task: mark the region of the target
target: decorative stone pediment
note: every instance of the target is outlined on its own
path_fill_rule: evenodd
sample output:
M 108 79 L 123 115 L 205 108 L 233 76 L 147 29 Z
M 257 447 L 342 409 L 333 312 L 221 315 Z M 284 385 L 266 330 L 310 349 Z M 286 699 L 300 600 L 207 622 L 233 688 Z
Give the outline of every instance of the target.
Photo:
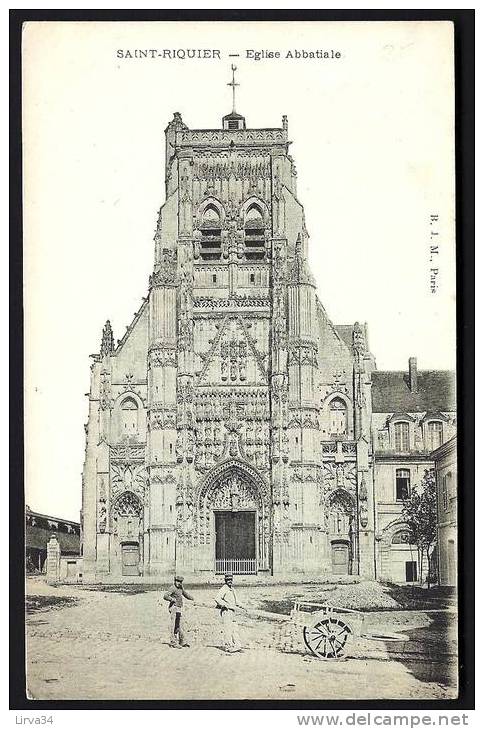
M 402 421 L 411 422 L 415 422 L 416 418 L 408 413 L 400 412 L 396 412 L 387 418 L 386 424 L 387 426 L 393 423 Z
M 263 479 L 254 468 L 247 463 L 237 459 L 231 459 L 221 463 L 213 469 L 209 473 L 202 482 L 199 491 L 199 499 L 203 499 L 211 490 L 215 486 L 223 481 L 226 477 L 236 473 L 240 483 L 250 482 L 256 486 L 259 493 L 259 499 L 265 503 L 269 503 L 269 488 Z
M 430 421 L 440 421 L 447 422 L 451 419 L 448 416 L 439 411 L 427 411 L 424 415 L 421 421 L 423 423 Z

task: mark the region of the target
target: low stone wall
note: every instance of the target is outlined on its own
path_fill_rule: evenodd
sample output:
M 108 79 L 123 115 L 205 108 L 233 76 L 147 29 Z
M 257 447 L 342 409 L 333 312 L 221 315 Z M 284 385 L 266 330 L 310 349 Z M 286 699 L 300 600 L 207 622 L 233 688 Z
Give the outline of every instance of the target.
M 76 583 L 82 582 L 82 564 L 83 562 L 82 557 L 70 556 L 60 556 L 59 573 L 59 581 L 63 582 Z

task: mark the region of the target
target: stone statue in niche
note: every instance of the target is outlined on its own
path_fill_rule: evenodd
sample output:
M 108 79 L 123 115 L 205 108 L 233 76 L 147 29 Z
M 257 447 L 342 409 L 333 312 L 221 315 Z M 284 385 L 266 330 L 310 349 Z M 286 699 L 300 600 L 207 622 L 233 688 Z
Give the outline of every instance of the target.
M 98 531 L 101 533 L 105 533 L 106 529 L 106 508 L 105 499 L 100 499 L 99 505 L 98 516 Z
M 353 347 L 356 354 L 364 354 L 366 346 L 364 333 L 362 328 L 359 322 L 355 322 L 353 329 Z
M 246 377 L 247 351 L 247 343 L 244 341 L 239 341 L 239 376 L 241 381 L 245 381 Z
M 220 365 L 221 371 L 221 379 L 225 382 L 228 378 L 228 368 L 229 346 L 227 340 L 222 340 L 221 345 L 220 353 L 221 353 Z
M 193 461 L 195 450 L 195 439 L 194 434 L 192 430 L 188 430 L 186 433 L 186 448 L 185 450 L 187 463 L 191 463 Z
M 177 456 L 177 462 L 180 463 L 183 461 L 184 450 L 183 445 L 183 435 L 181 430 L 178 430 L 177 433 L 175 448 L 176 458 Z
M 224 259 L 228 259 L 229 255 L 230 242 L 229 239 L 227 231 L 223 230 L 221 236 L 221 242 L 222 258 Z
M 237 456 L 239 451 L 238 444 L 238 436 L 235 432 L 230 434 L 229 443 L 229 454 L 232 458 Z
M 289 445 L 289 440 L 288 436 L 287 431 L 284 427 L 282 431 L 281 444 L 281 450 L 283 461 L 286 462 L 288 461 Z

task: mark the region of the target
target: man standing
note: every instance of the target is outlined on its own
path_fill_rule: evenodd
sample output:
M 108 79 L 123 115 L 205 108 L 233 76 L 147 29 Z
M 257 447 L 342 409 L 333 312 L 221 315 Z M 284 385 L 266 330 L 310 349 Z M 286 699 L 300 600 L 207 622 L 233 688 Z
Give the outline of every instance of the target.
M 241 651 L 242 647 L 240 640 L 238 629 L 235 619 L 235 611 L 245 611 L 245 607 L 238 601 L 233 585 L 233 574 L 225 574 L 225 583 L 217 594 L 216 599 L 217 606 L 220 610 L 224 636 L 225 650 L 230 653 Z
M 194 601 L 194 599 L 183 587 L 183 577 L 175 576 L 174 581 L 174 587 L 163 595 L 163 599 L 169 603 L 169 610 L 171 618 L 170 631 L 170 645 L 175 648 L 189 647 L 189 643 L 186 640 L 183 630 L 183 620 L 182 616 L 183 610 L 183 598 Z

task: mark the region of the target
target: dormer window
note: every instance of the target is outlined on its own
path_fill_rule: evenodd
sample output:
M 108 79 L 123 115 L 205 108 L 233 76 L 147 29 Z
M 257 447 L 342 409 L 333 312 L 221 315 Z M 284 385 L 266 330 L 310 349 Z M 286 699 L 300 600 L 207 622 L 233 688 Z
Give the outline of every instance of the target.
M 440 421 L 430 421 L 427 426 L 428 430 L 429 450 L 434 450 L 438 448 L 442 445 L 443 441 L 443 423 Z
M 219 213 L 213 205 L 208 205 L 203 214 L 203 219 L 201 227 L 201 233 L 200 256 L 203 261 L 209 261 L 220 260 L 221 254 L 221 225 Z
M 265 228 L 262 214 L 258 206 L 252 205 L 247 212 L 245 222 L 245 256 L 247 260 L 263 260 L 265 256 Z
M 397 452 L 408 452 L 410 449 L 410 443 L 409 422 L 397 422 L 394 427 L 395 429 L 395 448 Z

